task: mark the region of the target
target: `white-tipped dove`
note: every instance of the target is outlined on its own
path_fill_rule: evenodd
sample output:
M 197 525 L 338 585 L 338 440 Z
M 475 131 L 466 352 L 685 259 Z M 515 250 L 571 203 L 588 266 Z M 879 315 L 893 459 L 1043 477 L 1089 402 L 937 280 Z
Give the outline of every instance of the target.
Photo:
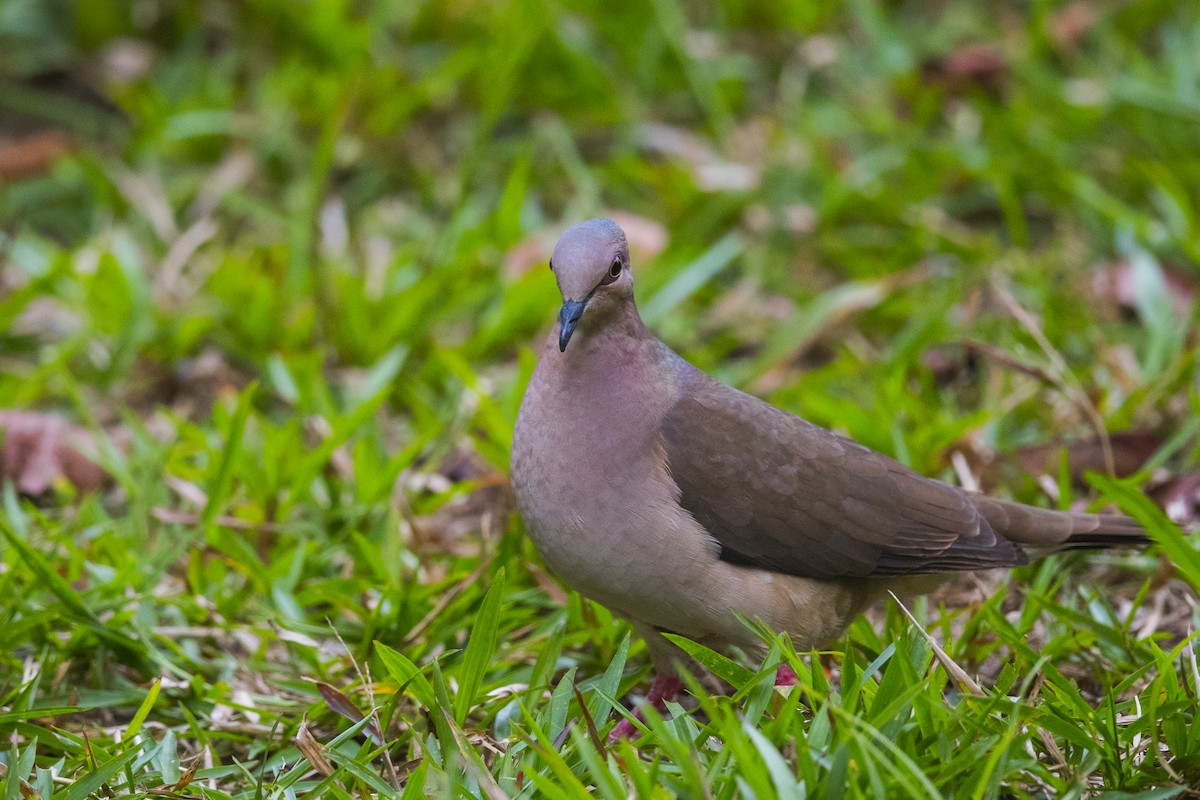
M 922 476 L 890 458 L 718 382 L 680 358 L 646 329 L 636 309 L 628 245 L 620 226 L 607 219 L 591 219 L 569 228 L 557 243 L 550 263 L 563 299 L 557 325 L 543 349 L 516 421 L 511 470 L 517 503 L 532 538 L 548 566 L 570 586 L 627 618 L 645 639 L 658 675 L 648 700 L 659 705 L 679 688 L 674 663 L 681 655 L 660 633 L 677 633 L 717 649 L 733 644 L 757 650 L 759 642 L 737 617 L 738 613 L 788 633 L 799 650 L 821 646 L 841 633 L 866 606 L 889 588 L 905 587 L 913 577 L 1026 564 L 1028 553 L 1145 542 L 1144 530 L 1126 516 L 1052 511 L 986 497 Z M 635 729 L 626 722 L 615 733 L 628 735 Z

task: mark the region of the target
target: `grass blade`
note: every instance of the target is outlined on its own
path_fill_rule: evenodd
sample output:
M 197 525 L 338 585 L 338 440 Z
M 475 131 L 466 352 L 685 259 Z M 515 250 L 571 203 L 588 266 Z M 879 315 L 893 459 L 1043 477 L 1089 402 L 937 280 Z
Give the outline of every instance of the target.
M 755 678 L 755 673 L 716 651 L 678 635 L 666 633 L 664 637 L 677 646 L 703 667 L 739 690 Z
M 457 694 L 454 699 L 455 722 L 461 725 L 472 707 L 477 693 L 494 653 L 498 632 L 501 606 L 503 598 L 505 579 L 504 569 L 502 567 L 497 573 L 486 595 L 474 624 L 464 652 L 462 670 Z
M 235 409 L 225 433 L 225 441 L 220 460 L 208 483 L 207 502 L 201 515 L 201 522 L 206 527 L 210 526 L 217 515 L 230 490 L 235 459 L 241 449 L 241 444 L 247 420 L 257 388 L 257 382 L 253 382 L 239 395 Z
M 1200 554 L 1158 507 L 1136 487 L 1129 482 L 1113 479 L 1094 473 L 1087 476 L 1092 485 L 1103 492 L 1142 525 L 1154 541 L 1158 544 L 1177 567 L 1184 578 L 1195 590 L 1200 591 Z

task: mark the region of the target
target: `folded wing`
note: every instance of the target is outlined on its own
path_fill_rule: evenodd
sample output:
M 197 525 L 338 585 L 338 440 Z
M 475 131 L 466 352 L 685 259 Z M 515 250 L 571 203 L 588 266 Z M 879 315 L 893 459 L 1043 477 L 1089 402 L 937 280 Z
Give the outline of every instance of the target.
M 681 503 L 718 541 L 724 561 L 817 579 L 904 575 L 1013 566 L 1028 562 L 1023 549 L 998 535 L 967 492 L 917 474 L 895 461 L 746 394 L 721 384 L 681 361 L 682 397 L 664 419 L 663 429 L 670 470 L 681 492 Z

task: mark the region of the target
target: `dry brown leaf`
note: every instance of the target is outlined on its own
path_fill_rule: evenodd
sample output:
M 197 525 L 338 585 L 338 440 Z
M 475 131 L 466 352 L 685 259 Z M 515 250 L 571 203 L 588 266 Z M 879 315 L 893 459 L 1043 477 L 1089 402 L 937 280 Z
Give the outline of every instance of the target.
M 497 752 L 500 750 L 485 737 L 481 735 L 470 737 L 466 736 L 462 729 L 445 708 L 441 708 L 433 713 L 441 713 L 458 746 L 461 751 L 478 750 L 480 745 Z M 491 774 L 482 768 L 473 759 L 465 759 L 464 764 L 467 770 L 475 779 L 485 796 L 491 800 L 505 800 L 508 796 L 499 785 Z
M 638 126 L 638 134 L 644 147 L 648 150 L 679 159 L 689 167 L 698 187 L 705 191 L 745 191 L 756 187 L 760 182 L 762 171 L 761 164 L 748 164 L 725 159 L 702 137 L 691 131 L 675 126 L 658 123 L 646 123 Z M 748 123 L 744 138 L 748 142 L 757 142 L 759 134 L 753 120 Z M 757 144 L 751 150 L 759 149 Z
M 343 693 L 327 683 L 317 681 L 317 688 L 330 710 L 355 724 L 363 720 L 366 715 Z M 364 731 L 376 746 L 383 746 L 384 742 L 383 736 L 376 721 L 372 718 L 364 729 Z
M 951 658 L 908 609 L 894 592 L 888 591 L 892 598 L 933 651 L 935 656 L 951 678 L 956 682 L 962 691 L 978 697 L 985 697 L 986 694 L 976 681 L 960 666 Z
M 32 133 L 18 138 L 0 139 L 0 179 L 17 180 L 32 178 L 46 174 L 56 159 L 70 151 L 71 147 L 71 140 L 68 134 L 60 130 L 49 129 Z
M 1102 446 L 1099 440 L 1093 438 L 1068 444 L 1052 443 L 1024 446 L 1014 451 L 1012 457 L 1023 469 L 1035 476 L 1046 474 L 1057 477 L 1062 451 L 1066 450 L 1072 480 L 1082 486 L 1084 472 L 1104 472 L 1106 468 Z M 1162 443 L 1161 437 L 1151 431 L 1130 431 L 1110 435 L 1115 473 L 1120 478 L 1136 473 Z
M 1132 266 L 1128 261 L 1122 260 L 1108 265 L 1094 273 L 1092 281 L 1092 290 L 1098 297 L 1109 300 L 1117 305 L 1127 309 L 1136 309 L 1135 285 Z M 1193 274 L 1168 264 L 1164 264 L 1160 266 L 1175 310 L 1180 313 L 1186 313 L 1189 307 L 1200 292 L 1200 285 Z
M 1150 490 L 1148 494 L 1164 511 L 1171 520 L 1182 527 L 1192 527 L 1200 523 L 1200 469 L 1170 479 Z
M 511 279 L 523 276 L 535 268 L 543 266 L 548 267 L 550 256 L 554 243 L 553 233 L 548 230 L 538 230 L 527 236 L 510 249 L 505 257 L 504 266 L 505 276 Z
M 565 606 L 568 602 L 569 596 L 560 583 L 548 573 L 530 561 L 526 566 L 538 587 L 558 605 Z
M 193 762 L 175 783 L 165 788 L 165 793 L 172 794 L 180 793 L 195 780 L 195 776 L 198 766 L 198 762 Z
M 669 240 L 669 233 L 664 225 L 652 219 L 623 210 L 611 210 L 606 215 L 621 226 L 627 237 L 633 257 L 639 263 L 651 260 L 665 249 Z
M 960 93 L 974 86 L 990 91 L 999 91 L 1008 73 L 1008 64 L 1004 54 L 992 43 L 972 43 L 960 46 L 945 56 L 925 62 L 922 66 L 922 75 L 926 82 L 941 84 L 951 93 Z
M 976 43 L 962 46 L 950 53 L 942 62 L 942 68 L 947 75 L 956 78 L 964 78 L 980 81 L 985 81 L 1007 70 L 1007 62 L 1002 53 L 991 43 Z
M 324 747 L 311 733 L 306 719 L 301 724 L 293 741 L 309 763 L 319 772 L 327 778 L 335 772 L 330 760 L 324 755 Z
M 1091 2 L 1080 0 L 1068 5 L 1056 11 L 1051 15 L 1049 27 L 1050 33 L 1056 44 L 1063 48 L 1074 48 L 1095 23 L 1097 16 Z
M 20 493 L 30 496 L 39 496 L 49 491 L 57 480 L 65 479 L 82 492 L 100 491 L 110 483 L 111 476 L 84 453 L 96 453 L 96 442 L 90 431 L 71 424 L 58 414 L 20 411 L 0 411 L 0 431 L 4 439 L 0 445 L 0 479 L 12 481 Z
M 956 444 L 947 460 L 953 464 L 956 456 L 963 460 L 967 469 L 978 478 L 980 486 L 985 493 L 999 486 L 1009 484 L 1022 472 L 1034 476 L 1052 495 L 1056 490 L 1062 455 L 1065 450 L 1073 486 L 1086 487 L 1085 472 L 1106 473 L 1104 447 L 1096 437 L 1073 442 L 1055 442 L 1023 446 L 1006 453 L 995 453 L 983 447 L 970 436 Z M 1162 438 L 1152 431 L 1139 430 L 1111 434 L 1109 438 L 1116 476 L 1123 477 L 1136 473 L 1162 444 Z

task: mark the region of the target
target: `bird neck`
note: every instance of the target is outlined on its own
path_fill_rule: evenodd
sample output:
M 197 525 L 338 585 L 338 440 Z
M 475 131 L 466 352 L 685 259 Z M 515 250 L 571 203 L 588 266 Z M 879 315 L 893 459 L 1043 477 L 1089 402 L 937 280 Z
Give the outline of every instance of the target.
M 565 364 L 580 364 L 584 361 L 603 356 L 607 353 L 618 353 L 636 348 L 638 343 L 653 338 L 640 318 L 633 300 L 629 298 L 626 302 L 602 304 L 594 302 L 583 315 L 567 349 L 563 354 L 566 358 Z M 552 339 L 557 343 L 558 331 L 556 326 Z
M 662 346 L 643 324 L 631 300 L 617 305 L 588 309 L 564 353 L 558 350 L 558 330 L 553 332 L 542 355 L 540 368 L 560 376 L 551 383 L 561 388 L 566 405 L 578 408 L 613 408 L 626 405 L 646 406 L 648 398 L 642 396 L 670 382 L 670 377 L 663 367 Z M 672 393 L 664 388 L 663 395 Z
M 588 472 L 614 480 L 625 472 L 632 457 L 658 459 L 659 429 L 663 416 L 678 396 L 678 376 L 664 356 L 665 347 L 645 328 L 631 303 L 622 308 L 606 307 L 589 321 L 590 309 L 583 315 L 580 326 L 564 352 L 559 352 L 557 330 L 553 333 L 544 350 L 526 396 L 527 425 L 537 428 L 552 427 L 562 439 L 552 458 L 562 459 L 551 471 L 573 475 L 586 463 Z M 588 483 L 586 493 L 594 493 L 594 483 Z

